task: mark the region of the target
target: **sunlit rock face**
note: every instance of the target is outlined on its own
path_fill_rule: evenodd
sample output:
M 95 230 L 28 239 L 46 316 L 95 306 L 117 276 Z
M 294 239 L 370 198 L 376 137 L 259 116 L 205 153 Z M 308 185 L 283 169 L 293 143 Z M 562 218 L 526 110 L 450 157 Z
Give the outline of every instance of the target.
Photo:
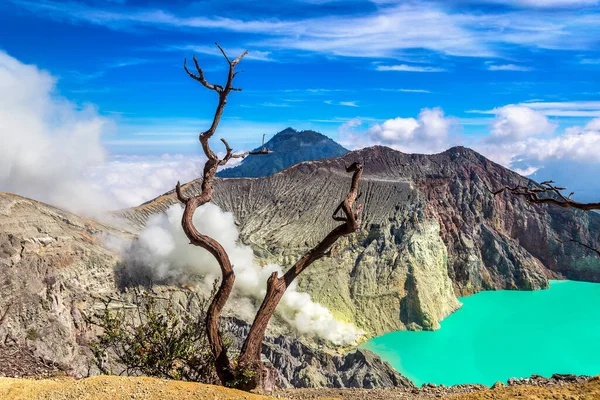
M 115 293 L 114 271 L 120 259 L 118 255 L 102 245 L 101 240 L 104 233 L 124 238 L 131 235 L 33 200 L 6 193 L 0 193 L 0 316 L 4 315 L 0 327 L 0 342 L 4 346 L 25 346 L 34 349 L 36 356 L 52 361 L 76 374 L 85 374 L 89 352 L 85 345 L 91 337 L 82 316 L 94 308 L 95 299 Z
M 321 240 L 335 225 L 330 215 L 347 193 L 350 179 L 343 166 L 362 159 L 365 166 L 360 188 L 365 207 L 360 231 L 339 241 L 328 256 L 314 264 L 299 280 L 299 288 L 309 292 L 314 300 L 328 307 L 339 319 L 354 323 L 372 336 L 397 329 L 437 329 L 442 319 L 460 306 L 457 297 L 484 290 L 505 289 L 533 290 L 547 288 L 549 277 L 600 281 L 600 259 L 584 248 L 567 240 L 571 237 L 595 247 L 600 247 L 600 218 L 597 214 L 539 205 L 529 205 L 524 199 L 506 194 L 494 196 L 490 191 L 506 185 L 528 182 L 525 178 L 464 147 L 456 147 L 436 155 L 411 155 L 378 146 L 349 153 L 341 157 L 301 163 L 266 178 L 217 180 L 214 201 L 223 209 L 234 213 L 244 242 L 252 246 L 257 256 L 265 262 L 276 262 L 288 268 L 302 254 Z M 141 206 L 121 213 L 140 229 L 151 214 L 164 211 L 177 200 L 172 193 L 168 193 Z M 200 181 L 193 181 L 184 188 L 190 194 L 200 192 Z

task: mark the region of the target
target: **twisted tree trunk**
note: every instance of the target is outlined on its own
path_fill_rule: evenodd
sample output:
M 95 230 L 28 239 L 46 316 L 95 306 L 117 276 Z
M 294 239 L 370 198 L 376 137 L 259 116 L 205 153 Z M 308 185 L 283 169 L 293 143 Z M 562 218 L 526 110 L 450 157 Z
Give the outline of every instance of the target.
M 362 171 L 362 165 L 359 161 L 347 168 L 347 172 L 354 172 L 349 193 L 333 214 L 334 220 L 344 222 L 329 233 L 319 244 L 309 251 L 289 270 L 281 278 L 274 272 L 269 278 L 267 284 L 267 292 L 244 343 L 241 353 L 235 361 L 230 360 L 218 327 L 219 317 L 232 291 L 235 279 L 235 274 L 230 260 L 222 245 L 212 238 L 199 232 L 193 224 L 193 215 L 197 208 L 211 201 L 214 191 L 213 182 L 218 167 L 224 165 L 232 158 L 243 158 L 249 155 L 258 155 L 271 153 L 263 147 L 259 151 L 234 154 L 231 148 L 225 140 L 221 139 L 226 148 L 226 154 L 223 159 L 219 159 L 209 146 L 209 139 L 214 135 L 219 123 L 230 92 L 242 90 L 232 86 L 233 80 L 238 73 L 233 70 L 247 52 L 233 60 L 229 59 L 221 47 L 217 45 L 229 65 L 228 79 L 225 86 L 211 84 L 205 79 L 204 74 L 195 57 L 193 59 L 198 74 L 189 71 L 184 60 L 184 68 L 188 75 L 208 89 L 218 93 L 219 99 L 213 120 L 209 129 L 198 136 L 207 159 L 203 172 L 203 178 L 200 195 L 186 198 L 178 181 L 176 188 L 177 197 L 185 206 L 182 222 L 182 227 L 191 244 L 209 251 L 219 263 L 222 277 L 220 285 L 207 311 L 206 323 L 207 335 L 215 361 L 216 372 L 223 385 L 235 387 L 249 391 L 260 385 L 271 386 L 271 382 L 267 382 L 269 373 L 260 362 L 260 354 L 265 331 L 269 321 L 284 293 L 296 277 L 315 261 L 324 256 L 334 243 L 341 237 L 356 231 L 360 225 L 361 205 L 354 207 L 355 202 L 360 196 L 358 192 L 358 184 Z M 344 216 L 335 216 L 340 209 L 344 212 Z

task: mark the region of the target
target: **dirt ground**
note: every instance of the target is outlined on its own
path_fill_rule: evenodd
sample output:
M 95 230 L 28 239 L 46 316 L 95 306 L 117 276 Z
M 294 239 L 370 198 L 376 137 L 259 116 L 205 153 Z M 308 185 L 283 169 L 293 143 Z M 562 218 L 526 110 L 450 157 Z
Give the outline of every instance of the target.
M 261 396 L 215 386 L 142 377 L 115 377 L 99 376 L 78 380 L 67 378 L 61 378 L 37 380 L 29 379 L 0 378 L 0 399 L 21 400 L 70 400 L 74 399 L 93 400 L 128 400 L 132 399 L 155 400 L 188 400 L 195 399 L 227 400 L 234 399 L 261 400 L 273 399 L 271 397 Z M 514 386 L 444 397 L 430 393 L 390 390 L 345 390 L 325 389 L 289 391 L 290 399 L 320 399 L 379 400 L 439 398 L 459 400 L 503 400 L 507 399 L 538 400 L 556 399 L 583 400 L 600 399 L 600 378 L 596 377 L 585 383 L 546 387 L 524 386 Z
M 270 397 L 261 396 L 217 386 L 178 381 L 173 381 L 143 377 L 96 376 L 80 380 L 69 378 L 46 379 L 40 380 L 5 378 L 0 378 L 0 400 L 7 400 L 111 400 L 129 400 L 133 399 L 144 400 L 197 400 L 201 399 L 222 400 L 238 399 L 257 400 L 266 400 Z

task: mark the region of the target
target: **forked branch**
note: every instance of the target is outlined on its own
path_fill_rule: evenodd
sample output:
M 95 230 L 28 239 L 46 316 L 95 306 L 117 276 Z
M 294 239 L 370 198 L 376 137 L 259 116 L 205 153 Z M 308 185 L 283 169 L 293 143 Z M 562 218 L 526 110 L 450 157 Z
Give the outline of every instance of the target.
M 524 198 L 531 203 L 538 204 L 550 204 L 566 208 L 573 208 L 583 210 L 600 210 L 600 203 L 581 203 L 572 199 L 574 192 L 572 192 L 567 196 L 563 195 L 561 192 L 567 188 L 555 186 L 553 181 L 546 181 L 539 184 L 543 187 L 532 188 L 522 185 L 517 185 L 513 187 L 505 186 L 490 193 L 497 195 L 503 192 L 508 191 L 514 195 L 526 197 Z M 539 197 L 543 193 L 557 194 L 558 198 L 552 197 Z
M 517 185 L 513 187 L 509 186 L 505 186 L 497 190 L 490 192 L 495 196 L 506 191 L 514 195 L 523 196 L 529 203 L 538 204 L 549 204 L 565 208 L 571 208 L 588 211 L 595 210 L 600 210 L 600 203 L 581 203 L 571 199 L 575 192 L 571 192 L 567 197 L 562 192 L 567 188 L 556 186 L 552 180 L 539 183 L 541 187 L 531 188 L 524 185 Z M 600 250 L 582 242 L 571 238 L 566 240 L 562 240 L 558 237 L 555 239 L 561 243 L 570 242 L 578 244 L 596 253 L 600 257 Z M 539 197 L 543 193 L 547 193 L 557 195 L 554 197 Z
M 244 158 L 249 155 L 264 155 L 272 153 L 272 150 L 269 150 L 264 147 L 264 134 L 263 136 L 263 145 L 260 150 L 256 151 L 248 151 L 243 153 L 237 154 L 233 154 L 231 147 L 229 145 L 225 139 L 221 138 L 221 142 L 222 141 L 226 147 L 226 154 L 223 159 L 219 161 L 219 165 L 224 165 L 231 159 L 240 158 Z
M 239 362 L 248 364 L 258 362 L 266 328 L 273 313 L 284 293 L 294 280 L 298 276 L 315 261 L 323 257 L 337 240 L 356 231 L 360 227 L 363 204 L 358 204 L 355 208 L 355 203 L 359 196 L 358 189 L 358 183 L 362 174 L 363 166 L 361 162 L 356 162 L 346 168 L 347 172 L 353 172 L 351 187 L 346 197 L 337 209 L 336 214 L 340 209 L 344 212 L 344 217 L 333 218 L 344 223 L 336 227 L 318 244 L 306 253 L 280 278 L 275 271 L 269 278 L 267 282 L 267 293 L 256 315 L 239 357 Z
M 233 87 L 234 71 L 235 67 L 247 53 L 247 51 L 233 60 L 229 59 L 222 48 L 217 43 L 217 46 L 229 64 L 229 69 L 226 83 L 224 86 L 208 83 L 195 56 L 193 60 L 198 74 L 189 71 L 184 60 L 184 69 L 191 78 L 199 82 L 205 87 L 218 93 L 219 99 L 210 128 L 198 136 L 207 159 L 203 172 L 203 176 L 200 195 L 188 197 L 183 193 L 180 183 L 178 181 L 176 188 L 177 197 L 185 206 L 182 222 L 183 229 L 191 244 L 202 248 L 210 252 L 218 262 L 220 267 L 222 276 L 221 283 L 207 311 L 206 324 L 208 339 L 215 358 L 217 374 L 224 385 L 235 380 L 233 366 L 228 357 L 218 325 L 218 321 L 223 308 L 231 293 L 235 279 L 233 267 L 227 253 L 219 242 L 212 238 L 199 232 L 194 225 L 193 216 L 196 209 L 212 200 L 214 189 L 213 183 L 218 167 L 224 165 L 232 158 L 244 157 L 250 154 L 268 154 L 268 152 L 249 152 L 238 155 L 233 154 L 233 150 L 223 138 L 222 140 L 226 147 L 226 157 L 220 161 L 210 147 L 209 140 L 214 134 L 219 124 L 230 91 L 240 91 L 241 89 Z
M 226 139 L 221 139 L 227 152 L 222 160 L 210 149 L 209 140 L 214 134 L 219 123 L 230 92 L 242 90 L 232 86 L 236 74 L 235 67 L 248 52 L 245 52 L 233 60 L 229 59 L 224 50 L 217 44 L 229 66 L 228 78 L 224 86 L 212 84 L 207 81 L 195 57 L 197 75 L 189 71 L 184 60 L 184 68 L 190 77 L 199 82 L 205 87 L 218 93 L 219 99 L 213 120 L 209 129 L 198 136 L 207 159 L 204 169 L 200 195 L 187 197 L 178 182 L 176 188 L 177 197 L 185 206 L 182 222 L 183 229 L 191 243 L 210 252 L 219 263 L 222 277 L 221 283 L 207 311 L 206 324 L 208 340 L 216 360 L 215 364 L 217 374 L 224 385 L 231 385 L 247 390 L 255 388 L 262 379 L 261 374 L 265 370 L 260 361 L 260 353 L 267 325 L 284 293 L 296 277 L 314 262 L 324 256 L 338 239 L 354 232 L 359 228 L 361 221 L 362 205 L 354 205 L 359 197 L 358 185 L 363 169 L 362 163 L 356 162 L 345 169 L 353 174 L 350 189 L 346 197 L 334 212 L 333 219 L 343 223 L 336 227 L 318 244 L 306 253 L 280 278 L 277 273 L 272 274 L 267 282 L 267 292 L 236 362 L 232 362 L 229 358 L 218 328 L 218 319 L 231 293 L 235 279 L 233 267 L 229 258 L 222 245 L 212 238 L 199 232 L 193 222 L 193 214 L 198 207 L 211 201 L 214 193 L 213 181 L 218 167 L 235 158 L 243 158 L 249 155 L 262 155 L 272 153 L 264 146 L 264 134 L 262 147 L 257 151 L 234 154 Z M 249 381 L 244 371 L 249 370 L 256 372 Z M 337 215 L 341 209 L 344 215 Z

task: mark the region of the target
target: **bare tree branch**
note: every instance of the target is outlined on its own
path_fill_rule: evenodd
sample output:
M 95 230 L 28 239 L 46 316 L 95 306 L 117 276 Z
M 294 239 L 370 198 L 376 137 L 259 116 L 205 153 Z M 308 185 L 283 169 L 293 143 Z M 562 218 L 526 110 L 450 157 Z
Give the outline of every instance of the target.
M 543 187 L 531 188 L 524 185 L 517 185 L 513 187 L 506 186 L 494 191 L 487 189 L 495 196 L 506 191 L 518 196 L 523 196 L 529 203 L 538 204 L 549 204 L 565 208 L 573 208 L 586 211 L 596 210 L 600 210 L 600 203 L 581 203 L 571 199 L 575 192 L 571 192 L 567 197 L 562 194 L 564 187 L 555 186 L 553 181 L 550 180 L 539 183 Z M 570 238 L 566 242 L 572 242 L 580 245 L 594 252 L 600 257 L 600 250 L 593 247 L 580 241 Z M 554 197 L 539 197 L 539 193 L 548 193 L 557 195 L 558 199 Z M 565 243 L 561 238 L 556 237 L 557 242 Z
M 215 44 L 218 48 L 226 60 L 227 60 L 228 64 L 231 64 L 231 62 L 229 58 L 228 57 L 225 52 L 220 45 L 217 45 L 219 44 L 215 42 Z
M 207 82 L 195 56 L 193 56 L 193 60 L 195 64 L 198 74 L 196 75 L 189 71 L 186 64 L 186 60 L 184 57 L 184 69 L 190 77 L 196 80 L 208 89 L 218 91 L 216 92 L 222 91 L 222 87 L 218 85 L 214 85 Z
M 570 192 L 569 196 L 565 196 L 560 192 L 567 188 L 555 186 L 553 181 L 546 181 L 541 183 L 540 182 L 541 188 L 532 188 L 522 185 L 517 185 L 513 187 L 506 186 L 494 191 L 489 190 L 493 195 L 497 195 L 503 192 L 508 191 L 514 195 L 526 197 L 524 198 L 531 203 L 538 204 L 550 204 L 566 208 L 573 208 L 583 210 L 600 210 L 600 203 L 581 203 L 571 199 L 574 192 Z M 550 197 L 539 197 L 539 193 L 551 193 L 555 194 L 560 198 Z
M 219 165 L 224 165 L 231 159 L 240 158 L 244 158 L 249 155 L 264 155 L 272 153 L 272 150 L 268 150 L 264 148 L 264 134 L 263 136 L 263 146 L 260 150 L 256 151 L 248 151 L 243 153 L 237 154 L 233 154 L 231 147 L 229 145 L 225 139 L 221 138 L 221 142 L 222 141 L 226 147 L 226 154 L 223 159 L 219 161 Z
M 355 202 L 359 196 L 358 191 L 358 184 L 363 168 L 362 163 L 356 162 L 346 168 L 347 172 L 353 172 L 352 183 L 348 194 L 345 199 L 336 210 L 342 209 L 346 218 L 335 220 L 345 222 L 335 228 L 318 244 L 306 253 L 280 278 L 275 271 L 269 278 L 267 282 L 267 293 L 256 315 L 248 335 L 244 343 L 238 360 L 240 364 L 249 364 L 258 362 L 266 328 L 274 311 L 286 290 L 294 280 L 298 276 L 315 261 L 326 255 L 333 244 L 340 238 L 356 231 L 360 225 L 363 206 L 362 203 L 354 207 Z
M 190 77 L 199 82 L 208 89 L 216 91 L 219 95 L 219 99 L 212 123 L 209 129 L 198 136 L 207 159 L 204 168 L 200 194 L 192 197 L 186 197 L 183 193 L 179 181 L 176 187 L 177 197 L 185 206 L 182 222 L 183 229 L 191 244 L 202 248 L 210 252 L 218 262 L 221 270 L 222 278 L 221 283 L 207 311 L 206 326 L 209 343 L 216 360 L 217 373 L 223 384 L 234 381 L 234 368 L 227 354 L 218 325 L 218 321 L 223 308 L 231 293 L 235 279 L 233 267 L 227 253 L 219 242 L 212 238 L 199 232 L 193 222 L 193 215 L 197 208 L 211 201 L 214 193 L 214 179 L 218 167 L 226 164 L 229 159 L 237 157 L 225 140 L 221 140 L 226 146 L 227 154 L 223 160 L 219 160 L 210 147 L 209 140 L 214 134 L 219 124 L 229 93 L 233 90 L 241 90 L 232 87 L 232 83 L 235 75 L 234 68 L 247 53 L 246 51 L 231 62 L 222 49 L 217 43 L 218 48 L 223 54 L 229 65 L 228 77 L 225 86 L 215 85 L 208 83 L 195 57 L 194 62 L 199 75 L 192 74 L 187 68 L 184 59 L 184 68 Z M 269 154 L 264 152 L 249 152 L 243 156 L 250 154 Z

